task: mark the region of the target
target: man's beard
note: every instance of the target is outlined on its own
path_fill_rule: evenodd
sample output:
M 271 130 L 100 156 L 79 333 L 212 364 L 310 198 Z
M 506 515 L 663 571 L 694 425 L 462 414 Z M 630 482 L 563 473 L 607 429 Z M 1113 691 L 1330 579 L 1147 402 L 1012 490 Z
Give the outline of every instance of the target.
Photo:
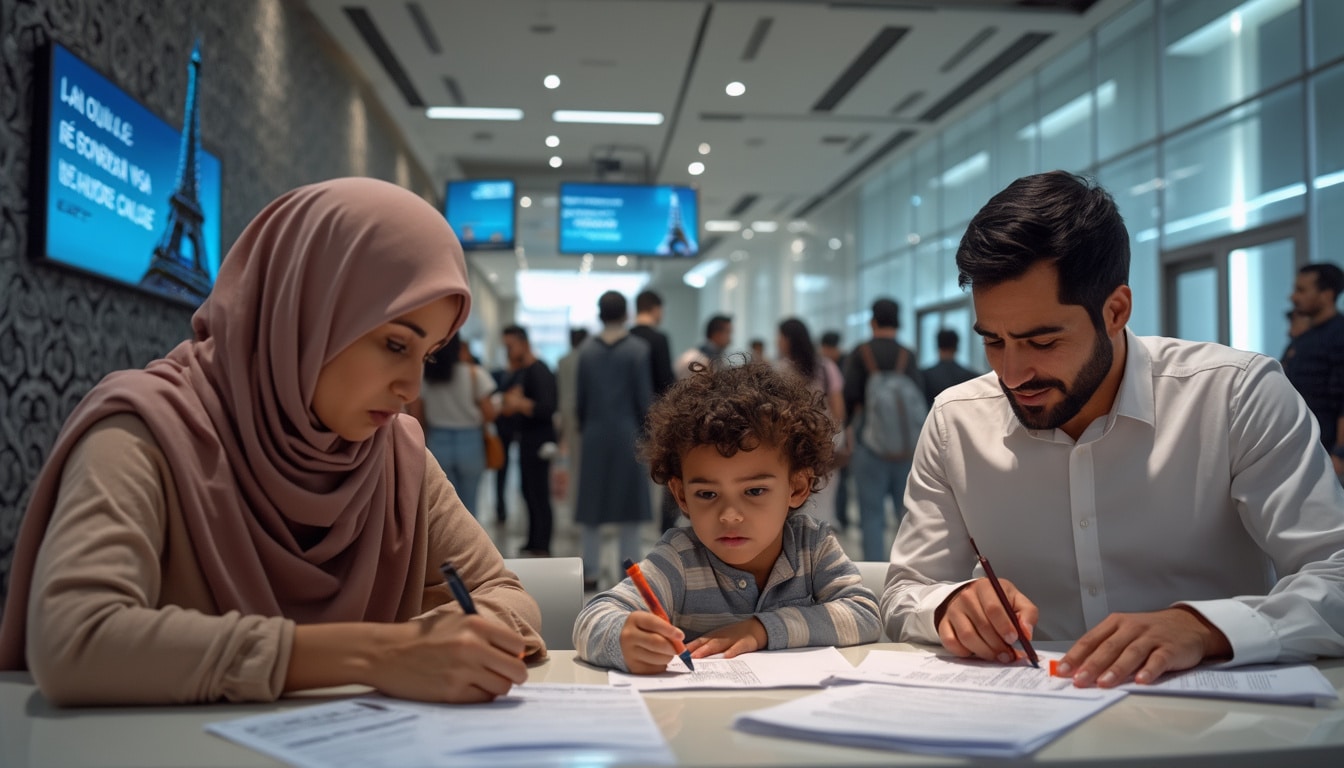
M 1058 428 L 1072 420 L 1083 408 L 1103 383 L 1112 366 L 1114 354 L 1114 346 L 1102 330 L 1098 330 L 1091 355 L 1069 386 L 1057 379 L 1037 378 L 1023 384 L 1017 389 L 1028 390 L 1059 389 L 1064 395 L 1064 400 L 1053 406 L 1022 406 L 1000 378 L 999 382 L 1015 415 L 1023 425 L 1032 430 L 1050 430 Z

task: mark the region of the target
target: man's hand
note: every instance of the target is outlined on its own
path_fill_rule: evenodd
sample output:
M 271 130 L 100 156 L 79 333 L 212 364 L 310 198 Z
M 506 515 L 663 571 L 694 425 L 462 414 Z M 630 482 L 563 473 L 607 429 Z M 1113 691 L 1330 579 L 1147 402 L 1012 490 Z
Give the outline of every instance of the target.
M 1019 658 L 1019 653 L 1012 645 L 1019 640 L 1011 618 L 1004 609 L 988 579 L 981 578 L 965 585 L 944 603 L 936 617 L 936 625 L 941 642 L 947 650 L 960 657 L 973 656 L 989 661 L 1009 663 Z M 1000 583 L 1022 626 L 1029 641 L 1039 614 L 1037 607 L 1029 600 L 1008 580 L 1000 579 Z
M 686 645 L 693 658 L 701 658 L 722 652 L 725 658 L 732 658 L 738 655 L 762 649 L 768 646 L 768 635 L 762 623 L 756 617 L 748 619 L 723 627 L 699 637 Z
M 1147 613 L 1112 614 L 1078 640 L 1062 659 L 1056 674 L 1072 678 L 1077 687 L 1098 686 L 1106 689 L 1126 682 L 1132 676 L 1139 685 L 1152 683 L 1165 672 L 1189 669 L 1209 658 L 1231 657 L 1232 649 L 1225 635 L 1194 610 L 1183 606 Z

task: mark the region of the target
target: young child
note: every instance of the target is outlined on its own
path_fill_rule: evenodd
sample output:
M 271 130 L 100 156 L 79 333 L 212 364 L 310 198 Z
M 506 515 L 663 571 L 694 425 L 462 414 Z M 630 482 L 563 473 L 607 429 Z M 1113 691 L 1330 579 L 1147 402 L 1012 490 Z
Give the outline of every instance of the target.
M 629 578 L 593 599 L 577 618 L 573 638 L 580 657 L 591 663 L 645 675 L 663 671 L 674 655 L 674 640 L 684 638 L 695 659 L 722 652 L 726 658 L 756 650 L 829 645 L 841 646 L 877 641 L 881 630 L 876 602 L 829 526 L 803 514 L 795 514 L 831 469 L 834 426 L 819 398 L 800 377 L 778 372 L 765 363 L 711 370 L 700 367 L 691 378 L 680 381 L 649 409 L 644 449 L 654 480 L 668 487 L 692 527 L 670 529 L 640 566 L 671 620 L 670 624 L 651 614 Z

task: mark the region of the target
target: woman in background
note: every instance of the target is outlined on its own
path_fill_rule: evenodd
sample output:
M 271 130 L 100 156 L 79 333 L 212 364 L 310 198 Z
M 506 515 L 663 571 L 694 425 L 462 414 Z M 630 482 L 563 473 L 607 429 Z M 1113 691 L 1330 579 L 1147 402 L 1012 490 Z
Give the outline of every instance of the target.
M 421 397 L 407 409 L 421 421 L 425 429 L 427 445 L 468 509 L 477 518 L 479 482 L 486 468 L 482 429 L 485 424 L 494 421 L 496 413 L 490 399 L 496 388 L 493 377 L 474 362 L 469 348 L 456 335 L 425 364 Z
M 808 382 L 810 388 L 823 394 L 828 414 L 836 426 L 837 451 L 844 440 L 843 378 L 837 366 L 827 357 L 818 353 L 805 324 L 797 318 L 788 318 L 778 325 L 777 348 L 779 352 L 778 367 L 792 371 Z M 837 473 L 833 471 L 827 476 L 821 489 L 812 493 L 810 502 L 804 511 L 812 516 L 833 526 L 838 524 L 835 511 L 836 479 Z

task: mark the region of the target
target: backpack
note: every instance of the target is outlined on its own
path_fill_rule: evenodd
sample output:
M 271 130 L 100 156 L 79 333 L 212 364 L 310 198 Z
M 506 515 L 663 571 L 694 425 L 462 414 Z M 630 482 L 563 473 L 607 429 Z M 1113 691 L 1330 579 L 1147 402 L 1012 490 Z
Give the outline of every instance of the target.
M 906 460 L 911 457 L 928 413 L 927 399 L 919 384 L 905 373 L 909 363 L 909 351 L 900 347 L 895 369 L 879 370 L 869 344 L 860 348 L 868 376 L 864 392 L 863 423 L 859 436 L 860 443 L 886 461 Z

